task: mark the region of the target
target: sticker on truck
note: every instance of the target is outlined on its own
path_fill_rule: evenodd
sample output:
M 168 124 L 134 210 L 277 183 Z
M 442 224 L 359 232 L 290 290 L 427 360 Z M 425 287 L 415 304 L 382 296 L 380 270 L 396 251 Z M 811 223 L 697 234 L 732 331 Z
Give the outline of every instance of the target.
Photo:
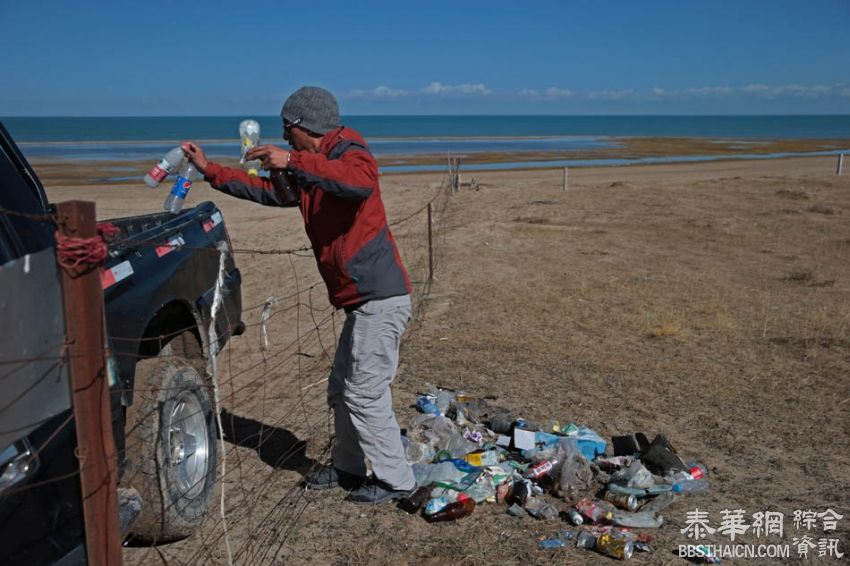
M 124 261 L 111 268 L 102 270 L 101 275 L 101 279 L 102 287 L 104 290 L 122 280 L 125 279 L 134 273 L 132 266 L 130 261 Z
M 220 212 L 215 212 L 209 219 L 203 222 L 203 227 L 205 232 L 209 232 L 222 222 L 222 216 Z
M 173 238 L 166 243 L 155 248 L 156 255 L 160 258 L 177 249 L 185 245 L 185 240 L 180 236 L 176 236 L 178 237 Z

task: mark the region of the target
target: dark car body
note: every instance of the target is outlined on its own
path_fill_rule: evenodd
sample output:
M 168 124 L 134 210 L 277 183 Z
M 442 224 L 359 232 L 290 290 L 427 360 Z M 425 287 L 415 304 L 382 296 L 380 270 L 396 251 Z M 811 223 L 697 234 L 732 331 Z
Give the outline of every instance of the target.
M 0 564 L 77 563 L 85 558 L 77 447 L 66 364 L 61 362 L 64 327 L 60 274 L 56 264 L 54 226 L 46 219 L 53 211 L 42 185 L 4 127 L 0 124 L 0 269 L 0 299 L 5 336 L 0 343 L 0 475 L 10 481 L 0 484 Z M 109 370 L 113 433 L 119 455 L 119 469 L 123 471 L 126 408 L 133 403 L 136 361 L 156 355 L 167 337 L 190 329 L 208 354 L 207 332 L 219 269 L 220 251 L 229 249 L 229 241 L 221 213 L 211 201 L 174 215 L 169 212 L 109 220 L 119 231 L 109 245 L 109 256 L 101 272 L 110 355 Z M 223 307 L 215 322 L 220 346 L 241 329 L 241 278 L 230 254 L 226 254 Z

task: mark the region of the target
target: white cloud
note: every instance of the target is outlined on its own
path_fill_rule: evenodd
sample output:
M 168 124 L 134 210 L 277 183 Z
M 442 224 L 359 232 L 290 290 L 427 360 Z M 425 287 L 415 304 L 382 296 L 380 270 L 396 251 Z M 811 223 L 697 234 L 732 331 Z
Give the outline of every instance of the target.
M 588 97 L 592 99 L 618 100 L 632 96 L 636 92 L 632 89 L 627 89 L 623 90 L 610 90 L 594 91 L 589 93 Z
M 727 86 L 705 86 L 707 87 L 691 88 L 676 90 L 667 90 L 656 87 L 652 89 L 652 94 L 657 97 L 678 98 L 711 97 L 725 96 L 733 93 L 733 89 Z
M 842 85 L 838 84 L 833 86 L 821 85 L 807 85 L 791 84 L 772 86 L 759 83 L 743 86 L 742 91 L 746 93 L 771 98 L 783 96 L 810 98 L 814 98 L 836 94 L 842 96 L 846 96 L 844 93 L 846 89 L 842 89 Z
M 518 92 L 520 96 L 529 98 L 535 100 L 553 100 L 570 97 L 573 95 L 572 90 L 554 87 L 550 87 L 541 92 L 535 89 L 524 89 Z
M 451 94 L 474 95 L 489 95 L 493 93 L 487 86 L 481 83 L 469 84 L 471 83 L 465 83 L 457 85 L 445 85 L 437 81 L 434 81 L 420 91 L 426 94 L 440 95 Z
M 392 97 L 407 96 L 408 92 L 404 90 L 397 89 L 393 89 L 382 85 L 373 90 L 376 96 Z
M 545 92 L 547 97 L 552 98 L 563 98 L 572 96 L 571 90 L 567 89 L 562 89 L 554 87 L 549 87 L 551 88 L 547 88 Z
M 677 90 L 667 90 L 656 87 L 651 90 L 652 94 L 657 97 L 678 98 L 719 97 L 743 94 L 768 98 L 786 97 L 807 98 L 814 98 L 830 96 L 850 96 L 850 90 L 842 82 L 831 86 L 825 85 L 801 85 L 797 84 L 771 85 L 760 83 L 753 83 L 740 87 L 716 86 L 708 86 L 696 88 L 688 88 Z
M 551 86 L 544 89 L 521 89 L 517 94 L 521 97 L 537 101 L 552 101 L 577 96 L 601 100 L 645 99 L 649 96 L 668 99 L 716 98 L 736 95 L 747 95 L 768 98 L 786 97 L 799 98 L 841 97 L 850 98 L 850 86 L 843 82 L 830 85 L 817 84 L 813 85 L 787 84 L 781 85 L 769 85 L 761 83 L 752 83 L 742 87 L 714 86 L 694 87 L 670 90 L 654 86 L 649 92 L 639 92 L 634 89 L 610 90 L 602 90 L 576 93 L 570 89 Z M 369 89 L 356 89 L 349 92 L 350 98 L 392 99 L 419 95 L 432 96 L 488 96 L 493 94 L 492 90 L 482 83 L 445 84 L 438 81 L 434 81 L 418 90 L 405 90 L 382 85 Z
M 690 88 L 683 91 L 684 96 L 721 96 L 731 94 L 732 90 L 730 87 L 724 86 L 718 87 L 710 87 Z
M 409 92 L 405 90 L 397 89 L 393 89 L 386 86 L 382 85 L 370 90 L 356 89 L 350 92 L 350 96 L 357 98 L 394 98 L 408 96 Z
M 767 93 L 772 89 L 768 86 L 763 84 L 751 84 L 743 87 L 743 91 L 748 93 L 752 93 L 759 94 Z

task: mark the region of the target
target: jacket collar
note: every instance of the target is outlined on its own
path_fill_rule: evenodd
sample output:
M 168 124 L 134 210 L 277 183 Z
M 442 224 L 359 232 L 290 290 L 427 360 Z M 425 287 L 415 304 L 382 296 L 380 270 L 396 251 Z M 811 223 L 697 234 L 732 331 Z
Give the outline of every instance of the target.
M 329 154 L 333 147 L 340 141 L 344 139 L 343 132 L 345 129 L 344 125 L 337 128 L 325 134 L 320 142 L 319 151 L 325 155 Z

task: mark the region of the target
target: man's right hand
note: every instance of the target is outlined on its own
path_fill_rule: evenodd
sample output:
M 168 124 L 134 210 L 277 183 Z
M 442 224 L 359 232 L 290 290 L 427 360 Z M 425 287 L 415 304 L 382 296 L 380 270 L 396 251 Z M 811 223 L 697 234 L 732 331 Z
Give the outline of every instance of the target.
M 188 158 L 197 168 L 204 175 L 208 163 L 204 151 L 198 145 L 193 142 L 186 141 L 186 142 L 181 143 L 181 147 L 184 151 Z

